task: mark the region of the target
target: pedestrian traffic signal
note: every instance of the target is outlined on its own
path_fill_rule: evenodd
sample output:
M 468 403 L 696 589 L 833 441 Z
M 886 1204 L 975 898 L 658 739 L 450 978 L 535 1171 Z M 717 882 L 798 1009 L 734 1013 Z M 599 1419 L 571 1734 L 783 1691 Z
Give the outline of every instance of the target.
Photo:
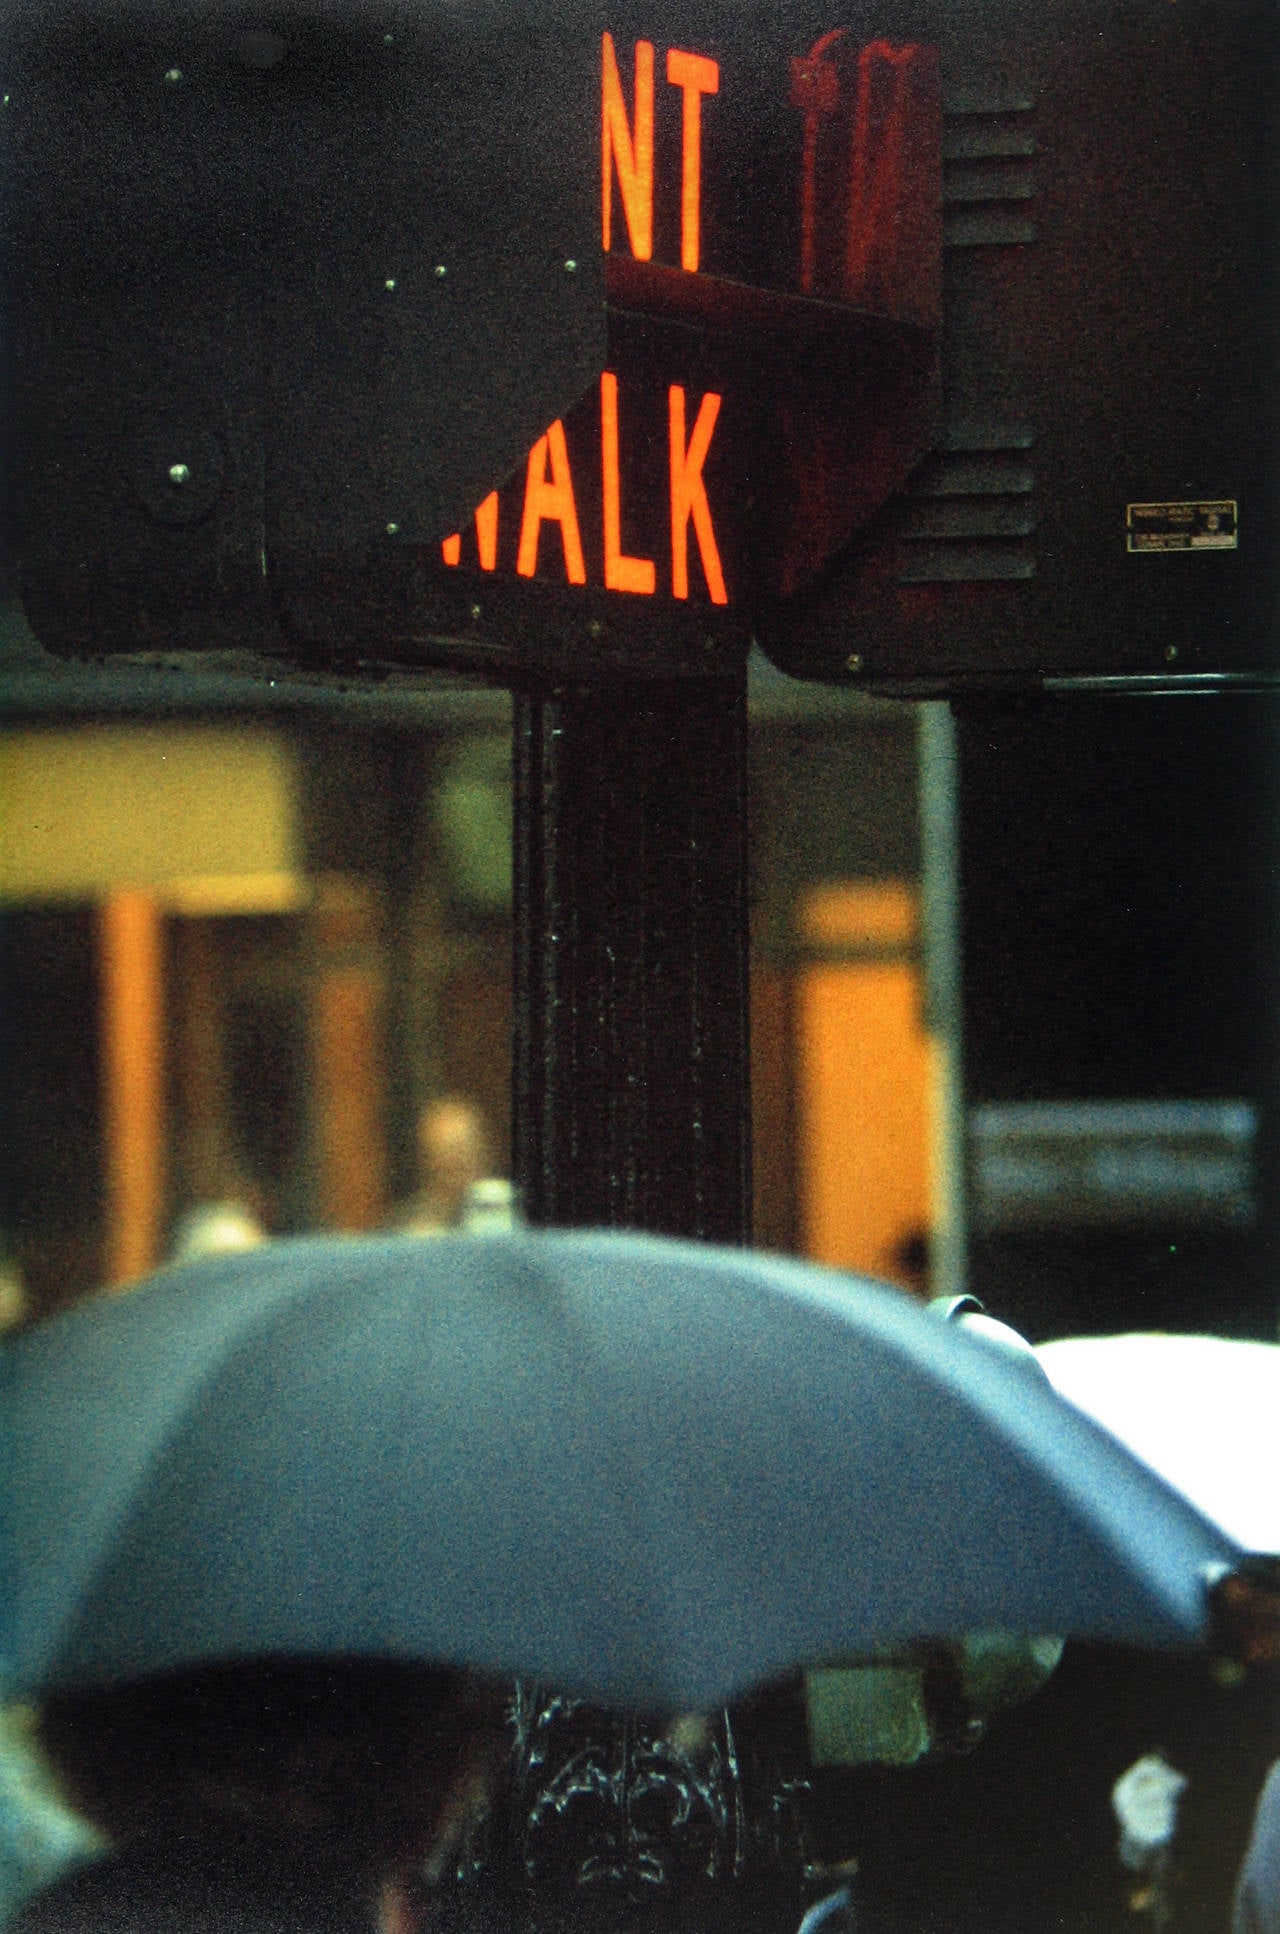
M 47 643 L 80 651 L 240 645 L 296 652 L 347 650 L 515 667 L 541 657 L 713 665 L 741 651 L 762 588 L 784 594 L 834 552 L 929 447 L 936 397 L 941 117 L 936 52 L 921 41 L 813 33 L 814 13 L 714 6 L 649 24 L 613 23 L 590 6 L 444 9 L 296 6 L 257 27 L 198 8 L 65 2 L 14 16 L 7 51 L 8 290 L 17 397 L 19 527 L 27 611 Z
M 506 679 L 602 671 L 711 671 L 738 663 L 754 635 L 787 671 L 921 692 L 1027 679 L 1265 677 L 1273 666 L 1275 479 L 1274 0 L 996 0 L 984 5 L 862 0 L 837 20 L 814 0 L 566 0 L 404 8 L 397 0 L 293 0 L 259 19 L 178 0 L 18 0 L 7 22 L 3 140 L 6 325 L 12 371 L 17 546 L 27 615 L 47 645 L 79 653 L 240 647 L 318 665 L 356 659 L 478 667 Z

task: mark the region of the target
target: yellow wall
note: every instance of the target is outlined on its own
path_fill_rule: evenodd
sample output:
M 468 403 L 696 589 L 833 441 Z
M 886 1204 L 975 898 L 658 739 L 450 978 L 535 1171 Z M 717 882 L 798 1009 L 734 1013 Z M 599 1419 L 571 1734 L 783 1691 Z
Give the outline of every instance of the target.
M 291 750 L 270 732 L 209 727 L 128 725 L 23 731 L 0 739 L 0 902 L 97 898 L 122 885 L 172 889 L 229 875 L 246 883 L 238 901 L 270 900 L 296 872 L 298 863 L 294 767 Z

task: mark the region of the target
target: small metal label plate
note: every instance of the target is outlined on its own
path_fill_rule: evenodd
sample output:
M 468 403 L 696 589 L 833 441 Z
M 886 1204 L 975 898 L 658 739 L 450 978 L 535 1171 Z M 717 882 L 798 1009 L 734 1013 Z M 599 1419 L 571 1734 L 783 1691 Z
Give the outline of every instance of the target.
M 1125 513 L 1128 552 L 1213 551 L 1237 549 L 1238 517 L 1235 499 L 1207 502 L 1149 503 L 1129 504 Z

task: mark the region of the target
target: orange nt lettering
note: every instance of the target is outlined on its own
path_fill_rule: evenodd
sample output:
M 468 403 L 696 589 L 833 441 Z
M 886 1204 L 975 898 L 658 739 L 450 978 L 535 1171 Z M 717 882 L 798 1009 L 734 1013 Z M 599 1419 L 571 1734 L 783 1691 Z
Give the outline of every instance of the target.
M 605 32 L 602 43 L 602 231 L 604 251 L 611 249 L 613 168 L 616 162 L 619 189 L 633 256 L 642 262 L 652 259 L 654 149 L 654 46 L 646 41 L 636 42 L 634 85 L 634 139 L 625 104 L 612 36 Z
M 681 266 L 685 271 L 696 272 L 699 266 L 700 252 L 701 128 L 701 96 L 715 94 L 719 87 L 719 68 L 714 59 L 670 48 L 667 57 L 667 79 L 683 91 L 681 239 Z

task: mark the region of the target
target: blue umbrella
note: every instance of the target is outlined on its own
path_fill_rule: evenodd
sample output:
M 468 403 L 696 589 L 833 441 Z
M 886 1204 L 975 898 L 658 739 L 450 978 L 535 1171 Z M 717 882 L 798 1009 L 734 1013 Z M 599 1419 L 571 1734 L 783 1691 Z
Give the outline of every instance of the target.
M 550 1682 L 598 1702 L 657 1709 L 709 1709 L 804 1663 L 838 1660 L 913 1639 L 982 1630 L 1074 1634 L 1168 1646 L 1198 1644 L 1210 1631 L 1208 1583 L 1241 1556 L 1227 1536 L 1049 1388 L 1036 1370 L 881 1286 L 758 1255 L 640 1236 L 525 1231 L 491 1237 L 306 1240 L 172 1269 L 125 1296 L 98 1300 L 17 1340 L 0 1365 L 0 1496 L 9 1570 L 3 1671 L 15 1692 L 108 1683 L 197 1662 L 269 1654 L 420 1658 Z

